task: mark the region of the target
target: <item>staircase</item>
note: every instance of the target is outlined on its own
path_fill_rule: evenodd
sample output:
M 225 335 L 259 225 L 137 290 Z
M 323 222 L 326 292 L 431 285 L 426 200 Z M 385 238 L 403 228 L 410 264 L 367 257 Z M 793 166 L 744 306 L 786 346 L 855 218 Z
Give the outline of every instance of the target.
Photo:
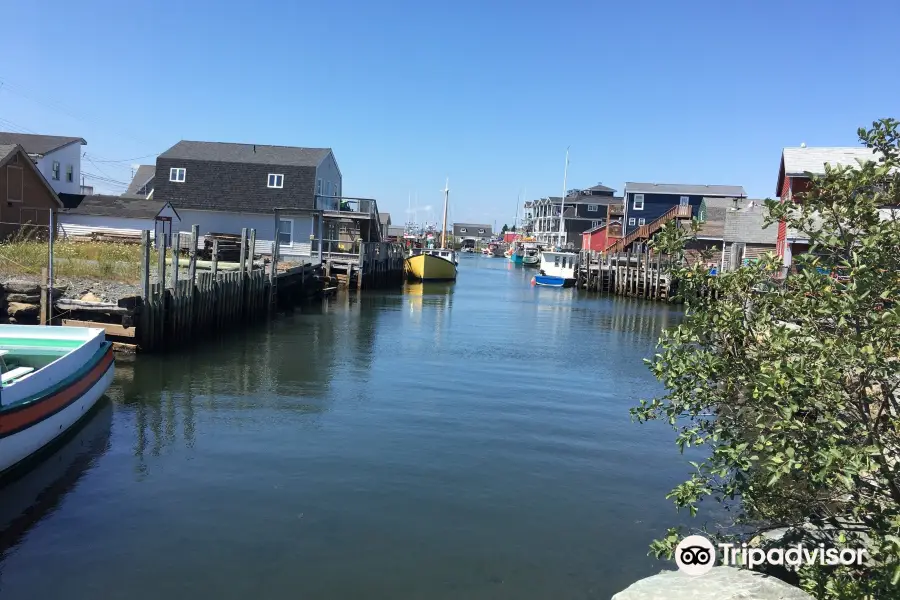
M 640 226 L 624 237 L 618 240 L 605 250 L 609 253 L 616 253 L 621 252 L 628 248 L 631 244 L 637 241 L 648 239 L 655 233 L 661 229 L 665 224 L 674 219 L 690 219 L 692 214 L 692 207 L 689 205 L 676 205 L 661 216 L 647 224 Z

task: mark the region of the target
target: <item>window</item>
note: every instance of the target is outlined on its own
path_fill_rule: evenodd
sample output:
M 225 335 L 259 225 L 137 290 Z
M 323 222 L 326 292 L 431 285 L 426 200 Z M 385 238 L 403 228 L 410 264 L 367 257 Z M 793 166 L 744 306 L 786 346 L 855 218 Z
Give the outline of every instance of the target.
M 588 212 L 597 212 L 598 210 L 598 205 L 594 204 L 589 204 L 588 207 Z
M 283 182 L 284 178 L 283 174 L 269 174 L 268 179 L 267 188 L 283 188 Z
M 316 186 L 316 195 L 318 196 L 322 195 L 322 181 L 321 179 L 317 179 Z
M 634 218 L 629 218 L 628 221 L 628 225 L 630 226 L 634 226 L 635 224 L 636 219 Z
M 634 196 L 633 209 L 636 210 L 644 210 L 644 194 L 635 194 Z
M 74 180 L 74 170 L 72 165 L 67 165 L 66 177 L 66 181 L 69 182 L 73 182 Z
M 57 181 L 60 180 L 60 163 L 57 161 L 53 161 L 52 166 L 52 179 Z
M 479 229 L 478 232 L 480 234 L 484 234 L 485 232 L 485 230 L 483 229 Z
M 645 225 L 645 218 L 639 218 L 637 221 L 637 225 L 641 226 Z
M 600 226 L 600 221 L 594 220 L 591 225 L 593 229 L 599 226 Z
M 186 178 L 186 168 L 170 168 L 170 182 L 184 182 Z
M 467 228 L 460 228 L 460 232 L 462 233 L 466 233 L 467 232 Z
M 554 258 L 554 266 L 559 267 L 560 265 L 560 256 L 558 255 L 557 254 Z
M 681 196 L 680 199 L 680 204 L 681 206 L 685 206 L 689 205 L 690 200 L 688 196 Z
M 279 245 L 291 245 L 292 239 L 293 220 L 289 219 L 279 219 L 278 236 Z

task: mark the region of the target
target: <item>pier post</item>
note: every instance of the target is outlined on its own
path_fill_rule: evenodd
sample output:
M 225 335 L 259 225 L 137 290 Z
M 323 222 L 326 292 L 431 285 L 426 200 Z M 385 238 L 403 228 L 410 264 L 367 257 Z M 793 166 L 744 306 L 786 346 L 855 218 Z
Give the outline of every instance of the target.
M 649 284 L 650 278 L 649 274 L 650 262 L 650 251 L 648 247 L 644 254 L 643 279 L 642 292 L 644 297 L 647 298 L 649 297 Z
M 189 256 L 188 290 L 189 294 L 189 310 L 187 326 L 189 333 L 193 331 L 195 322 L 197 319 L 197 305 L 195 292 L 196 280 L 196 272 L 197 250 L 199 235 L 199 225 L 193 224 L 191 231 L 191 236 Z
M 212 252 L 211 261 L 211 271 L 214 282 L 217 280 L 218 268 L 218 240 L 213 238 L 211 254 Z
M 177 232 L 174 236 L 172 247 L 173 280 L 173 292 L 176 296 L 177 294 L 179 271 L 179 253 L 181 232 Z
M 158 294 L 157 298 L 159 310 L 158 311 L 158 320 L 156 324 L 155 341 L 154 346 L 164 349 L 165 343 L 166 300 L 166 268 L 167 240 L 165 235 L 157 236 L 158 264 L 158 281 L 157 286 Z
M 49 272 L 47 267 L 42 267 L 40 279 L 40 325 L 49 325 L 48 315 L 50 302 L 48 298 L 48 274 Z
M 142 251 L 141 270 L 141 294 L 144 305 L 148 304 L 150 297 L 150 258 L 151 254 L 150 243 L 150 230 L 143 230 L 141 236 Z
M 656 257 L 655 289 L 654 295 L 656 299 L 661 299 L 660 286 L 661 257 L 661 253 L 657 252 Z
M 246 272 L 245 274 L 248 234 L 248 228 L 242 228 L 241 232 L 240 253 L 238 274 L 239 282 L 239 305 L 237 311 L 239 319 L 244 316 L 244 304 L 245 294 Z
M 250 229 L 250 234 L 248 252 L 248 256 L 247 273 L 248 275 L 252 274 L 254 263 L 254 258 L 256 238 L 256 228 Z

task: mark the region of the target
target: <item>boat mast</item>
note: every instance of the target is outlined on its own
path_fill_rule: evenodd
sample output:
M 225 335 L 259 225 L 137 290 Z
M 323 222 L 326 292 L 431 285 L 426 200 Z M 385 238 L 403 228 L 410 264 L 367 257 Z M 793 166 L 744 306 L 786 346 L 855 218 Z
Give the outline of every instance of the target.
M 446 235 L 447 223 L 449 191 L 449 179 L 448 177 L 443 191 L 444 193 L 443 222 L 442 226 L 441 239 L 441 248 L 446 250 Z
M 518 216 L 518 210 L 520 201 L 521 201 L 519 196 L 517 193 L 517 197 L 516 210 L 514 221 L 513 230 L 514 234 L 517 230 Z
M 569 147 L 567 147 L 566 152 L 564 175 L 564 181 L 560 215 L 559 238 L 559 246 L 562 247 L 562 241 L 564 233 L 564 221 L 565 199 L 567 192 L 567 173 L 569 162 Z

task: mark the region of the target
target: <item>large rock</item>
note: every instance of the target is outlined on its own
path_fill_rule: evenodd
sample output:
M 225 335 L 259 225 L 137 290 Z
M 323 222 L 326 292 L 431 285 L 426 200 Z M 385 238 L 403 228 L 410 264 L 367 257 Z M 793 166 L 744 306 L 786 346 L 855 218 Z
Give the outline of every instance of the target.
M 25 318 L 36 318 L 39 316 L 40 306 L 38 305 L 14 302 L 10 302 L 7 307 L 7 313 L 9 317 L 14 317 L 18 320 Z
M 4 283 L 2 287 L 8 293 L 28 294 L 32 295 L 40 293 L 40 285 L 35 282 L 16 280 L 12 280 Z
M 691 576 L 678 571 L 668 571 L 639 581 L 613 596 L 612 600 L 814 600 L 809 594 L 780 580 L 750 570 L 719 566 L 702 576 Z

